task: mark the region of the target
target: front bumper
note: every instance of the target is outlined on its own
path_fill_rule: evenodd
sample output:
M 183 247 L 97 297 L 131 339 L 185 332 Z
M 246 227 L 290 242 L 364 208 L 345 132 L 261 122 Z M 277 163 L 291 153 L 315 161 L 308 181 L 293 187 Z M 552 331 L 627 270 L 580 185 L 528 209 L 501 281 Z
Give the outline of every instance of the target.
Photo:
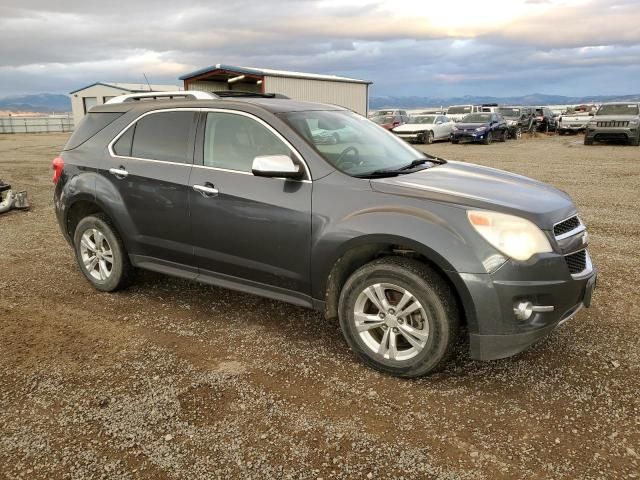
M 617 128 L 613 128 L 599 127 L 593 128 L 587 127 L 586 134 L 587 137 L 596 141 L 623 140 L 630 140 L 636 138 L 638 135 L 638 128 L 627 128 L 623 127 Z
M 454 141 L 465 142 L 477 142 L 485 140 L 486 136 L 489 132 L 489 129 L 481 132 L 474 132 L 476 131 L 470 132 L 464 131 L 456 132 L 452 133 L 452 138 Z
M 401 138 L 406 141 L 411 142 L 423 142 L 426 132 L 399 133 L 395 132 L 394 133 L 400 138 Z
M 460 274 L 472 298 L 475 322 L 469 324 L 470 352 L 472 358 L 480 360 L 491 360 L 508 357 L 517 354 L 544 337 L 560 324 L 572 318 L 582 307 L 589 307 L 597 276 L 597 269 L 590 267 L 589 271 L 573 276 L 569 273 L 565 259 L 561 254 L 546 254 L 529 264 L 520 264 L 509 261 L 492 274 Z M 529 301 L 535 305 L 554 306 L 553 312 L 535 312 L 525 320 L 519 320 L 514 313 L 514 307 L 522 301 Z

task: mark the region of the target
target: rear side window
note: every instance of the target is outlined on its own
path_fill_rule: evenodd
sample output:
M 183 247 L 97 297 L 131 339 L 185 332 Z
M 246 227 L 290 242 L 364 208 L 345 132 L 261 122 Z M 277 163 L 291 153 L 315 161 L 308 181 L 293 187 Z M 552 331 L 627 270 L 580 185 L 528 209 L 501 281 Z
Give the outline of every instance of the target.
M 118 140 L 113 146 L 113 150 L 116 155 L 123 156 L 131 157 L 131 151 L 132 147 L 133 137 L 135 130 L 135 125 L 132 125 Z
M 71 150 L 81 145 L 118 118 L 124 114 L 121 112 L 98 112 L 87 114 L 76 127 L 72 135 L 65 146 L 63 150 Z
M 192 143 L 192 139 L 196 123 L 196 112 L 190 111 L 172 111 L 166 112 L 152 113 L 140 119 L 135 125 L 131 150 L 131 156 L 133 157 L 183 163 L 188 163 L 192 162 L 193 152 L 189 147 Z M 126 150 L 126 143 L 122 143 L 121 149 Z

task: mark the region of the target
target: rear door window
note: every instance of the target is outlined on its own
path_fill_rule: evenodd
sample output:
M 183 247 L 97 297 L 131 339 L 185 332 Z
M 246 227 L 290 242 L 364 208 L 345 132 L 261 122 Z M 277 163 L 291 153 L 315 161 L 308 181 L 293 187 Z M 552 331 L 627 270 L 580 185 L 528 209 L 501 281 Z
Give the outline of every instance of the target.
M 154 113 L 145 116 L 136 122 L 131 151 L 132 157 L 181 163 L 191 163 L 193 158 L 193 138 L 195 131 L 197 111 L 171 111 Z M 126 145 L 122 148 L 126 150 Z

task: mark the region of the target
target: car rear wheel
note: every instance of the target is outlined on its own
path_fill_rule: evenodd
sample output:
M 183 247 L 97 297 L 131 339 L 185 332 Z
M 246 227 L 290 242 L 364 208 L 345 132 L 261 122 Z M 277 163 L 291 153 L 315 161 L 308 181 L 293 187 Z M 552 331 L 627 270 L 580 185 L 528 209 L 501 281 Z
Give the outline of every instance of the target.
M 434 140 L 434 135 L 433 131 L 428 131 L 424 134 L 423 139 L 423 143 L 426 144 L 432 144 Z
M 392 257 L 374 261 L 360 268 L 348 279 L 341 292 L 339 304 L 339 314 L 342 331 L 347 343 L 366 365 L 383 372 L 399 377 L 414 377 L 433 372 L 442 367 L 452 352 L 458 333 L 459 318 L 455 300 L 447 283 L 435 272 L 423 263 L 408 258 Z
M 115 291 L 127 285 L 131 279 L 133 269 L 120 237 L 106 215 L 93 215 L 83 218 L 77 225 L 74 235 L 74 245 L 77 262 L 83 274 L 96 289 L 102 291 Z

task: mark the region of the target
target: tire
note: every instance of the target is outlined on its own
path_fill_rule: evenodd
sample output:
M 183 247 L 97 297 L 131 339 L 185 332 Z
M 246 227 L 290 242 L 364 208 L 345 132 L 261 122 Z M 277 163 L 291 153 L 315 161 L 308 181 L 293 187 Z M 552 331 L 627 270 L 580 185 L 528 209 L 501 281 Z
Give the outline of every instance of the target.
M 119 235 L 106 215 L 99 214 L 84 217 L 78 224 L 74 233 L 74 247 L 76 259 L 81 271 L 94 288 L 100 291 L 111 292 L 122 288 L 129 284 L 132 278 L 133 268 L 130 263 L 127 252 Z M 110 256 L 105 252 L 111 252 Z
M 629 139 L 629 144 L 632 146 L 639 146 L 640 144 L 640 135 L 638 135 L 638 136 L 632 139 Z
M 453 293 L 443 278 L 426 265 L 413 259 L 398 257 L 388 257 L 371 262 L 350 275 L 341 292 L 339 302 L 339 318 L 342 331 L 348 345 L 367 366 L 391 375 L 406 378 L 422 376 L 442 368 L 451 355 L 458 336 L 459 326 L 459 315 Z M 396 316 L 393 307 L 399 305 L 407 291 L 410 296 L 401 309 L 415 309 L 406 316 Z M 387 302 L 384 313 L 372 299 L 379 304 Z
M 508 138 L 509 134 L 507 129 L 506 129 L 502 132 L 502 136 L 500 138 L 500 142 L 506 142 Z
M 458 144 L 459 142 L 459 140 L 454 138 L 452 138 L 451 141 L 452 144 Z
M 434 135 L 433 131 L 429 130 L 423 136 L 423 143 L 426 144 L 432 144 L 434 140 Z
M 522 129 L 521 127 L 517 127 L 514 134 L 514 139 L 519 140 L 522 138 Z
M 489 131 L 485 137 L 484 141 L 483 139 L 483 144 L 485 145 L 489 145 L 491 144 L 493 139 L 493 135 L 491 131 Z
M 584 141 L 584 145 L 593 145 L 594 140 L 592 139 L 594 138 L 590 138 L 586 135 L 585 134 Z

